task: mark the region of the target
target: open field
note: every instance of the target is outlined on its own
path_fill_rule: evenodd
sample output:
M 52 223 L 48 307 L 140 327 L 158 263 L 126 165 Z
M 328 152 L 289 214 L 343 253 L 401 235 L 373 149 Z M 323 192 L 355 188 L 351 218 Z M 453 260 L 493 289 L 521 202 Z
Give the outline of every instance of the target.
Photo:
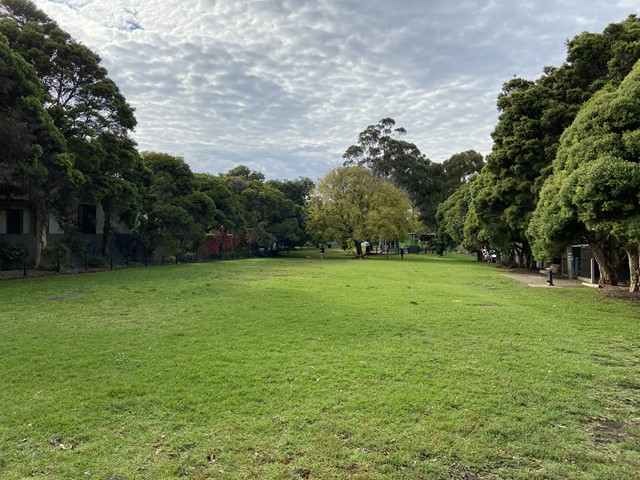
M 500 270 L 459 255 L 443 258 L 425 255 L 354 260 L 330 248 L 322 261 L 315 250 L 278 258 L 157 267 L 93 274 L 20 279 L 0 284 L 0 479 L 30 478 L 122 480 L 176 478 L 203 479 L 298 478 L 407 479 L 635 479 L 640 469 L 640 308 L 604 297 L 591 288 L 530 288 L 502 275 Z

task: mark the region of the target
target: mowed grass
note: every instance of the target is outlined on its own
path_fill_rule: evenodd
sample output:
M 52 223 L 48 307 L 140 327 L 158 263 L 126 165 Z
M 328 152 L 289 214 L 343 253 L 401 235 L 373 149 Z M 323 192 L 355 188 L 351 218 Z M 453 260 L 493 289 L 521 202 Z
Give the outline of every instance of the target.
M 0 478 L 100 479 L 105 480 L 182 478 L 247 479 L 343 478 L 364 479 L 638 479 L 640 462 L 640 309 L 625 302 L 607 299 L 592 289 L 531 288 L 517 284 L 493 267 L 463 256 L 408 255 L 354 260 L 333 248 L 322 261 L 315 250 L 278 258 L 143 268 L 96 274 L 26 279 L 0 283 Z

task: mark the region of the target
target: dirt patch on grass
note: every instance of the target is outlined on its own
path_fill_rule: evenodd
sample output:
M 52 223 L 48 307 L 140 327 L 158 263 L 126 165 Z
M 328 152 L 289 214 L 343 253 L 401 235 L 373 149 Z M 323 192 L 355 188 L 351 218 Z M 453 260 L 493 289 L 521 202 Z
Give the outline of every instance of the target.
M 629 434 L 623 422 L 604 418 L 596 419 L 592 428 L 595 443 L 599 445 L 603 445 L 622 442 L 628 438 Z
M 606 297 L 618 299 L 625 300 L 637 306 L 640 306 L 640 293 L 635 293 L 629 292 L 628 287 L 624 286 L 612 286 L 606 285 L 598 288 L 598 292 L 602 295 Z

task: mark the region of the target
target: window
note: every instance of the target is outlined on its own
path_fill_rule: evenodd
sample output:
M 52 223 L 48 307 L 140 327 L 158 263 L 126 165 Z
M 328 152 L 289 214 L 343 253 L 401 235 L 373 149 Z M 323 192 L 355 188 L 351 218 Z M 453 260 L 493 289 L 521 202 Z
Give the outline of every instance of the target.
M 6 230 L 7 234 L 23 234 L 23 210 L 19 209 L 7 209 L 6 214 Z
M 78 226 L 81 232 L 87 234 L 96 234 L 96 205 L 78 204 Z

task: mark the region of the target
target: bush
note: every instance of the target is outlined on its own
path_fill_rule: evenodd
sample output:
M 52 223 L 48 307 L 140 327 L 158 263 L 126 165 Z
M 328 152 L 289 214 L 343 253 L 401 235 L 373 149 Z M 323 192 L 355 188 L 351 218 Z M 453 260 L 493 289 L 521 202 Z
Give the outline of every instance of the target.
M 183 255 L 182 260 L 187 263 L 193 263 L 198 262 L 198 257 L 197 253 L 192 252 L 188 252 Z
M 11 245 L 5 242 L 0 242 L 0 265 L 6 266 L 20 263 L 28 257 L 28 252 L 25 248 L 21 246 Z
M 42 269 L 57 269 L 59 263 L 63 265 L 71 261 L 71 250 L 65 243 L 58 243 L 54 245 L 46 247 L 43 251 Z

